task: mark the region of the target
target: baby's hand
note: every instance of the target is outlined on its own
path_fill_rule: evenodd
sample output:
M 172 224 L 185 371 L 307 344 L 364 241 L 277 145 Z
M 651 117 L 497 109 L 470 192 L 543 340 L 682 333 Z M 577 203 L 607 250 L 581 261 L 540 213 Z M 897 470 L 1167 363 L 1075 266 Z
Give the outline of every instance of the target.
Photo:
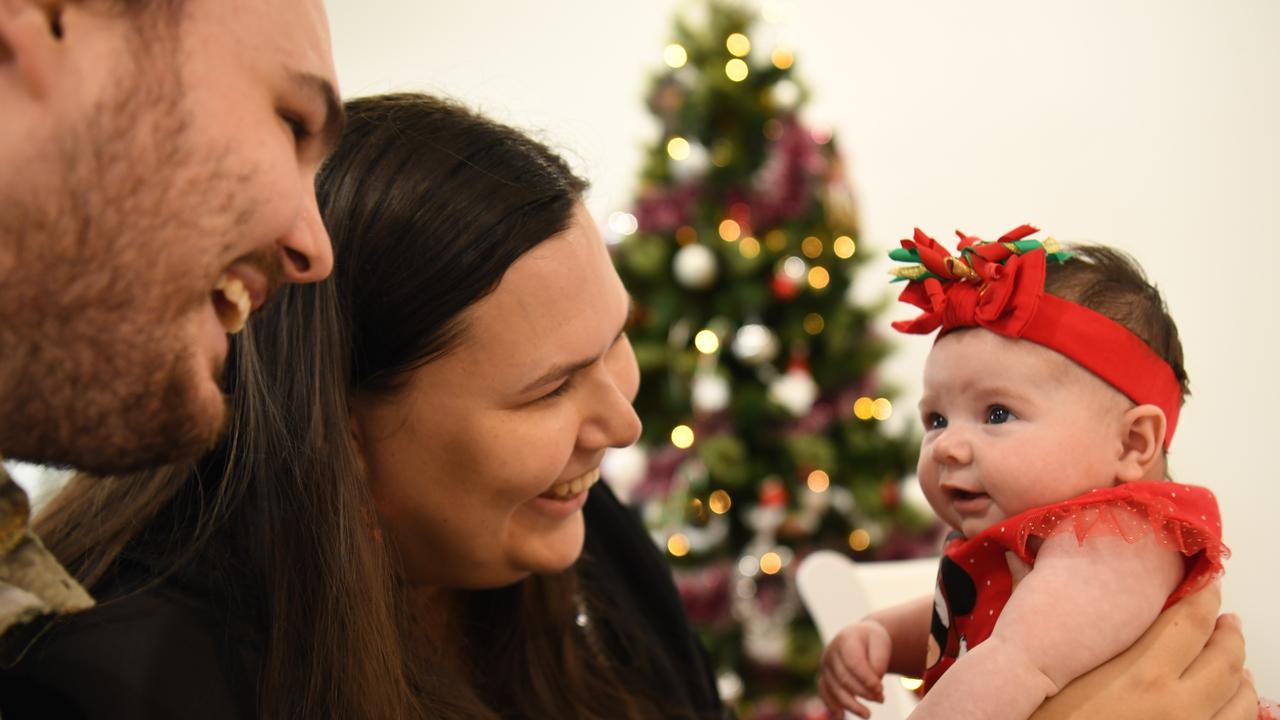
M 864 698 L 878 703 L 884 700 L 882 679 L 889 665 L 891 650 L 891 638 L 886 628 L 879 621 L 863 620 L 842 629 L 823 652 L 818 688 L 824 703 L 834 712 L 846 709 L 863 718 L 869 717 L 871 711 L 856 698 Z

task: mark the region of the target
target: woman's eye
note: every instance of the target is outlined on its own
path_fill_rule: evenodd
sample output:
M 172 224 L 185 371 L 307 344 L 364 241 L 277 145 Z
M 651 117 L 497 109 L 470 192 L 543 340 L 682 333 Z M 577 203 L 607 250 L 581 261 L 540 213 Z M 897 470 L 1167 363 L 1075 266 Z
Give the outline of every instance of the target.
M 548 401 L 562 396 L 567 393 L 571 385 L 571 378 L 564 381 L 564 382 L 538 399 L 539 402 L 544 401 Z
M 987 412 L 987 423 L 992 424 L 1003 424 L 1017 418 L 1009 409 L 1002 406 L 996 405 L 989 408 Z
M 932 430 L 945 428 L 947 425 L 947 421 L 945 417 L 937 413 L 927 413 L 924 419 L 924 423 L 927 430 Z

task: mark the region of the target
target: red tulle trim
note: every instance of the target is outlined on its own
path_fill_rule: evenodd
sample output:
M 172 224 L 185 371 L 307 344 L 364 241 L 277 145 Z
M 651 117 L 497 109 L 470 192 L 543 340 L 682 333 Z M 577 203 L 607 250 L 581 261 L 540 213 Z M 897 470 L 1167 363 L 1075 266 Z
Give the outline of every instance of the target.
M 1211 495 L 1200 489 L 1210 499 L 1202 509 L 1199 503 L 1181 505 L 1165 497 L 1130 491 L 1122 486 L 1099 491 L 1096 501 L 1089 495 L 1070 501 L 1034 510 L 1019 516 L 1011 549 L 1026 562 L 1034 563 L 1034 550 L 1027 547 L 1034 538 L 1045 539 L 1055 534 L 1070 531 L 1081 544 L 1087 537 L 1100 533 L 1124 538 L 1128 543 L 1135 543 L 1151 534 L 1162 545 L 1181 552 L 1189 561 L 1186 577 L 1170 597 L 1165 607 L 1200 589 L 1222 573 L 1225 560 L 1230 557 L 1230 550 L 1221 540 L 1220 519 Z M 1186 487 L 1169 483 L 1165 487 L 1181 488 Z

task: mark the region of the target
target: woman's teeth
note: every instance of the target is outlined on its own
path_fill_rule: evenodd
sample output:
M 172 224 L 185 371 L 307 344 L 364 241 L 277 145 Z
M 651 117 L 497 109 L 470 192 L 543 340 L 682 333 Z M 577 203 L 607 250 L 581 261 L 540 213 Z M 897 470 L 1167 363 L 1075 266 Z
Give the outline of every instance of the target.
M 245 325 L 252 308 L 252 301 L 248 290 L 240 279 L 225 273 L 218 279 L 213 294 L 213 303 L 219 320 L 224 330 L 230 334 L 238 333 Z
M 588 489 L 596 483 L 599 479 L 599 469 L 595 469 L 578 478 L 560 483 L 555 485 L 544 495 L 561 499 L 576 495 Z

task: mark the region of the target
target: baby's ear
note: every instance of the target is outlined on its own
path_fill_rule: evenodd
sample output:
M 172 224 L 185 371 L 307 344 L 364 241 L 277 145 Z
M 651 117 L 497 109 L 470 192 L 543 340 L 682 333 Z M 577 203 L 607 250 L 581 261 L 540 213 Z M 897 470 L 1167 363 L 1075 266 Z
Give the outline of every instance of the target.
M 1167 426 L 1164 412 L 1156 405 L 1144 404 L 1128 410 L 1124 415 L 1121 426 L 1122 453 L 1119 459 L 1118 479 L 1127 482 L 1162 479 L 1163 471 L 1163 445 Z

